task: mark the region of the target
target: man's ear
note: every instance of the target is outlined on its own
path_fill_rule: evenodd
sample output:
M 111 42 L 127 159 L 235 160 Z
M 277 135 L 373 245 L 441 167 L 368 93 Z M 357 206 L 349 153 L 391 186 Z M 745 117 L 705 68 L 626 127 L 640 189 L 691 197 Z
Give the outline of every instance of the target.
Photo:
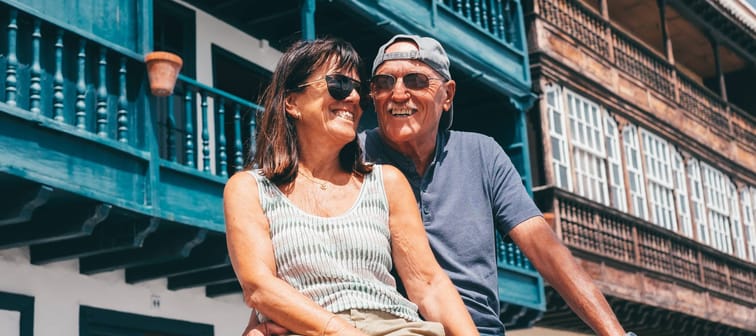
M 456 83 L 454 80 L 450 80 L 446 82 L 444 86 L 446 91 L 446 98 L 443 103 L 443 111 L 447 111 L 452 107 L 452 103 L 455 95 L 456 89 Z

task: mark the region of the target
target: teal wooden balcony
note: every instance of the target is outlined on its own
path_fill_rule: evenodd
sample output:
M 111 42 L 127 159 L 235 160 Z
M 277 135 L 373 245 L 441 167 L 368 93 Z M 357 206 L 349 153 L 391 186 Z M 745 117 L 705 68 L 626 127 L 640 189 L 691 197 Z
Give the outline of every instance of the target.
M 222 209 L 222 190 L 228 176 L 242 169 L 254 141 L 256 104 L 180 75 L 173 97 L 155 98 L 149 92 L 142 55 L 151 49 L 150 14 L 143 6 L 150 1 L 125 1 L 122 20 L 107 23 L 97 14 L 71 21 L 44 0 L 21 3 L 10 0 L 0 2 L 0 186 L 4 191 L 0 205 L 0 249 L 28 246 L 33 265 L 78 258 L 81 273 L 88 274 L 124 269 L 127 283 L 167 277 L 168 288 L 205 287 L 208 297 L 240 292 L 226 253 Z M 522 117 L 532 100 L 520 1 L 352 1 L 318 2 L 315 11 L 308 11 L 309 0 L 298 10 L 299 1 L 265 2 L 253 12 L 233 6 L 249 6 L 244 2 L 196 1 L 188 2 L 251 35 L 269 40 L 275 46 L 309 33 L 336 35 L 354 42 L 361 54 L 371 58 L 379 44 L 398 32 L 436 36 L 447 48 L 453 63 L 453 76 L 468 89 L 460 90 L 455 109 L 477 111 L 485 108 L 496 123 L 472 112 L 455 116 L 455 127 L 482 131 L 500 139 L 530 187 L 526 134 Z M 542 280 L 513 244 L 500 240 L 499 246 L 502 319 L 511 327 L 529 326 L 539 317 L 545 306 Z M 253 20 L 252 15 L 264 15 L 266 27 L 238 23 Z

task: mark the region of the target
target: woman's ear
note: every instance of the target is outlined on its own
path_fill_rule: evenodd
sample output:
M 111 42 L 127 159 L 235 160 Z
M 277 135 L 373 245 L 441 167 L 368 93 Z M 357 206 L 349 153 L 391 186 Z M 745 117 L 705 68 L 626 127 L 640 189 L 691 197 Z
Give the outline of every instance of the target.
M 301 117 L 301 113 L 297 111 L 297 102 L 296 95 L 294 94 L 290 94 L 288 95 L 287 95 L 284 101 L 285 107 L 285 109 L 288 115 L 294 119 L 298 119 L 297 120 Z

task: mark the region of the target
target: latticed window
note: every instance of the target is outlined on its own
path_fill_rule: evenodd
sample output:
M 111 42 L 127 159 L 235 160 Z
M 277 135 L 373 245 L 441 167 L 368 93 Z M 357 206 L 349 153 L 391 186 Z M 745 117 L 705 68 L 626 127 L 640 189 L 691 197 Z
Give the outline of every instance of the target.
M 572 146 L 575 180 L 574 184 L 576 193 L 587 198 L 609 206 L 606 172 L 606 155 L 603 142 L 604 137 L 602 123 L 603 117 L 598 105 L 572 92 L 566 91 L 567 105 L 569 120 L 569 138 Z
M 756 262 L 756 227 L 755 218 L 756 214 L 753 209 L 756 209 L 756 188 L 750 187 L 741 190 L 741 202 L 742 206 L 745 242 L 748 254 L 750 260 Z
M 672 170 L 674 177 L 675 186 L 676 207 L 680 221 L 680 225 L 681 233 L 688 237 L 693 237 L 693 232 L 687 187 L 685 167 L 681 154 L 673 149 L 672 152 Z
M 698 160 L 692 159 L 688 161 L 687 169 L 691 190 L 690 194 L 693 219 L 697 228 L 698 240 L 706 244 L 710 244 L 710 237 L 705 211 L 703 189 L 700 170 Z
M 724 174 L 712 167 L 704 163 L 701 163 L 701 168 L 704 179 L 704 187 L 709 225 L 711 232 L 711 246 L 724 252 L 728 253 L 732 253 L 732 245 L 730 228 L 729 193 L 731 183 Z
M 637 130 L 634 125 L 628 125 L 623 128 L 622 133 L 626 159 L 626 166 L 628 174 L 628 183 L 630 194 L 630 201 L 632 214 L 644 219 L 648 219 L 648 215 L 647 211 L 643 172 L 641 165 L 641 160 Z
M 610 179 L 609 180 L 610 196 L 611 206 L 621 211 L 627 211 L 626 198 L 624 182 L 619 143 L 618 127 L 614 119 L 607 115 L 604 118 L 606 148 Z
M 732 241 L 735 255 L 743 259 L 746 259 L 746 250 L 743 232 L 743 229 L 740 216 L 740 204 L 738 192 L 734 183 L 730 183 L 729 189 L 731 229 L 732 235 Z
M 652 222 L 670 230 L 677 231 L 676 213 L 674 199 L 674 182 L 672 174 L 670 158 L 670 145 L 663 139 L 641 128 L 643 152 L 645 160 L 645 172 L 647 179 L 648 194 L 651 211 Z
M 559 87 L 548 87 L 546 91 L 547 113 L 548 117 L 551 143 L 552 163 L 555 185 L 566 190 L 571 190 L 570 166 L 566 133 L 564 126 L 564 117 L 561 100 L 561 95 Z

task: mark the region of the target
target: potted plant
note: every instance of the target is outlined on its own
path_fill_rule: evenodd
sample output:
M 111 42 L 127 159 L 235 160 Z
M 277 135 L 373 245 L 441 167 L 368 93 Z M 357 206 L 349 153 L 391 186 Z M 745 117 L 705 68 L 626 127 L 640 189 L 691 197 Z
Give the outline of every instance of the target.
M 178 75 L 183 64 L 182 58 L 173 53 L 160 51 L 157 51 L 146 54 L 144 59 L 147 68 L 150 86 L 151 91 L 153 95 L 163 97 L 171 95 L 173 91 Z

